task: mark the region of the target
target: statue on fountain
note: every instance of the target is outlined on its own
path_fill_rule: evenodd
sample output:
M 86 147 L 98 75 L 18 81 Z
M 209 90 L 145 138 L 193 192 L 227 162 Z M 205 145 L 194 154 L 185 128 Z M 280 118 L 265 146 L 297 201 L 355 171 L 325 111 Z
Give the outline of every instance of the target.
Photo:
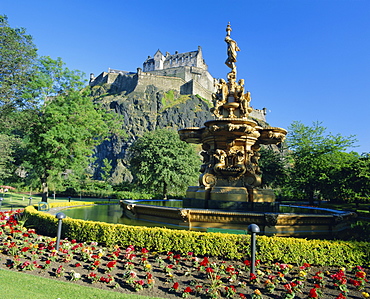
M 223 79 L 218 80 L 213 97 L 214 106 L 211 110 L 216 119 L 205 122 L 205 127 L 199 128 L 188 128 L 179 130 L 180 137 L 183 141 L 202 144 L 203 163 L 200 170 L 199 187 L 189 187 L 187 197 L 192 197 L 196 202 L 203 201 L 206 208 L 220 208 L 225 207 L 232 210 L 245 208 L 244 203 L 260 200 L 258 196 L 258 187 L 261 183 L 261 173 L 258 163 L 260 155 L 258 151 L 263 144 L 277 144 L 283 141 L 287 132 L 283 129 L 272 127 L 262 128 L 248 116 L 254 110 L 250 107 L 251 97 L 250 91 L 245 91 L 245 84 L 244 79 L 237 80 L 237 54 L 240 50 L 236 42 L 229 36 L 232 30 L 229 23 L 226 28 L 227 58 L 225 63 L 230 70 L 227 74 L 227 81 Z M 267 201 L 264 197 L 261 201 Z

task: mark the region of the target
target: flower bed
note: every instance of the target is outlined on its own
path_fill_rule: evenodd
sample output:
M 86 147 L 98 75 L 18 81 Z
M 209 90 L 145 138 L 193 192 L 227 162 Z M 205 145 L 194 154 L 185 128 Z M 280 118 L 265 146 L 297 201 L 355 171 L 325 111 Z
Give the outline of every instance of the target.
M 184 254 L 191 251 L 196 255 L 206 255 L 216 257 L 224 257 L 233 259 L 245 257 L 250 251 L 250 235 L 242 235 L 215 233 L 209 233 L 181 230 L 176 230 L 154 227 L 131 226 L 67 218 L 63 222 L 62 238 L 76 239 L 83 242 L 89 242 L 93 241 L 108 246 L 118 245 L 124 247 L 131 245 L 138 247 L 144 247 L 152 251 L 161 252 L 172 251 Z M 304 239 L 258 236 L 257 247 L 257 256 L 263 263 L 278 261 L 285 263 L 301 264 L 306 263 L 315 265 L 336 266 L 363 264 L 369 265 L 370 257 L 370 243 L 366 242 L 319 240 L 308 240 Z M 57 231 L 57 220 L 54 216 L 36 210 L 32 205 L 24 209 L 27 216 L 27 224 L 37 229 L 38 234 L 55 236 Z
M 241 259 L 227 259 L 211 258 L 206 255 L 197 256 L 192 252 L 181 254 L 177 252 L 154 252 L 142 247 L 127 246 L 121 247 L 117 245 L 101 246 L 95 242 L 78 242 L 74 240 L 62 239 L 59 251 L 55 251 L 56 239 L 39 235 L 32 229 L 27 229 L 18 224 L 14 212 L 1 212 L 0 217 L 0 267 L 42 276 L 124 293 L 136 292 L 145 295 L 167 298 L 189 297 L 198 298 L 288 298 L 360 298 L 369 296 L 370 287 L 367 277 L 370 268 L 357 265 L 349 267 L 314 267 L 307 263 L 297 264 L 256 261 L 256 274 L 250 274 L 251 263 L 247 255 Z

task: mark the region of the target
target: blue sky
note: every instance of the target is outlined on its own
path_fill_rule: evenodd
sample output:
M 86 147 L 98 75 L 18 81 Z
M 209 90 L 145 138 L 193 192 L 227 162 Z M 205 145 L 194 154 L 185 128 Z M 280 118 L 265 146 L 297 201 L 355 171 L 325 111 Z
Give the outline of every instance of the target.
M 242 50 L 238 53 L 238 79 L 245 79 L 245 85 L 252 95 L 251 105 L 256 109 L 268 108 L 267 121 L 273 126 L 288 128 L 294 120 L 309 125 L 318 120 L 333 134 L 356 135 L 358 142 L 355 152 L 370 152 L 369 124 L 370 96 L 370 0 L 258 0 L 226 1 L 210 0 L 164 1 L 139 1 L 116 0 L 98 1 L 11 0 L 1 0 L 0 13 L 6 14 L 11 27 L 24 27 L 33 38 L 40 54 L 62 59 L 70 69 L 76 69 L 96 75 L 111 68 L 135 72 L 149 55 L 153 55 L 157 49 L 169 53 L 193 51 L 200 45 L 210 72 L 215 78 L 225 78 L 229 70 L 224 63 L 226 57 L 225 28 L 229 21 L 233 30 L 231 36 Z

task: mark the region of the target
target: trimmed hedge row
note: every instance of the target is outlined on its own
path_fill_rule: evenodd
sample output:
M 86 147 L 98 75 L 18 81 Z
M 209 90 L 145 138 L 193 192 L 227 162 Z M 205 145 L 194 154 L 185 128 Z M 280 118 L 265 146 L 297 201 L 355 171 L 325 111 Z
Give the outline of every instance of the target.
M 200 232 L 180 230 L 172 230 L 164 228 L 132 226 L 67 218 L 63 220 L 62 237 L 73 239 L 83 242 L 94 241 L 107 246 L 117 245 L 125 247 L 131 245 L 139 247 L 144 247 L 152 251 L 162 252 L 173 251 L 181 253 L 192 252 L 196 255 L 202 255 L 222 257 L 231 259 L 238 258 L 248 258 L 250 251 L 250 236 L 229 234 Z M 366 266 L 370 265 L 370 242 L 320 240 L 311 240 L 292 238 L 257 236 L 257 258 L 264 262 L 281 262 L 301 265 L 305 262 L 313 265 L 330 266 L 338 266 L 359 265 Z M 57 218 L 47 213 L 37 211 L 32 205 L 24 209 L 27 216 L 27 225 L 36 229 L 39 234 L 55 236 L 57 231 Z M 68 205 L 81 204 L 79 201 Z M 62 206 L 58 203 L 50 206 Z

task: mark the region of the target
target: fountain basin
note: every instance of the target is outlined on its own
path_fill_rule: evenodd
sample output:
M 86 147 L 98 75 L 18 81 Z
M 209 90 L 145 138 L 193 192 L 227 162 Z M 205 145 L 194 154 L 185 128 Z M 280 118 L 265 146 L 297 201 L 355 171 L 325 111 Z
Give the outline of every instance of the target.
M 263 210 L 264 203 L 254 203 L 254 212 L 242 211 L 231 211 L 216 209 L 183 208 L 173 207 L 165 207 L 155 206 L 133 201 L 122 200 L 120 204 L 126 217 L 142 221 L 151 222 L 177 228 L 198 231 L 206 231 L 217 228 L 221 230 L 246 230 L 249 224 L 257 224 L 260 228 L 261 234 L 268 235 L 300 237 L 332 238 L 349 228 L 351 219 L 357 216 L 352 212 L 318 208 L 297 206 L 293 205 L 279 205 L 279 211 L 273 212 L 268 212 L 258 211 L 260 204 L 260 209 Z M 295 212 L 280 212 L 282 211 L 295 209 Z

